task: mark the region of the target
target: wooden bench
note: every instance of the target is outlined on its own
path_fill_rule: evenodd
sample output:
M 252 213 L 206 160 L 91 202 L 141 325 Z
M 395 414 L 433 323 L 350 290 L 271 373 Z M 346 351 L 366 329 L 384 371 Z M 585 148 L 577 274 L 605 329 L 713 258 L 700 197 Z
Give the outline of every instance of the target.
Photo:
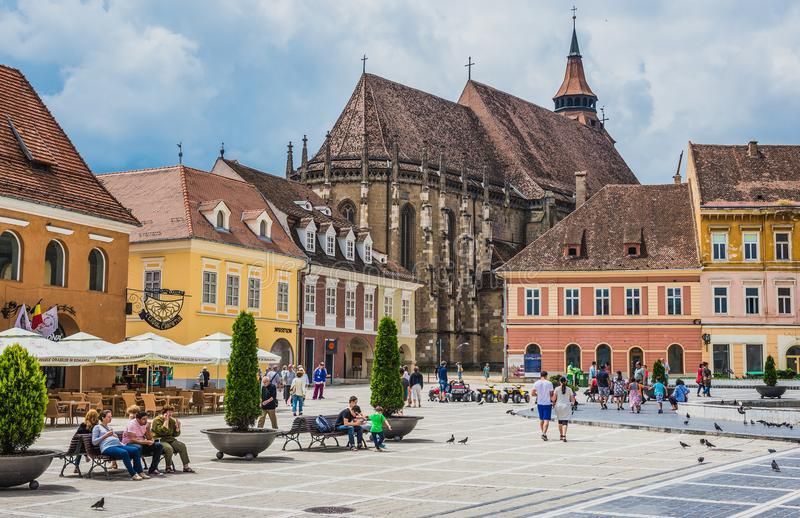
M 70 465 L 74 466 L 77 471 L 79 476 L 82 476 L 80 469 L 79 462 L 80 458 L 84 455 L 83 436 L 88 436 L 91 442 L 91 434 L 74 434 L 66 451 L 55 456 L 64 462 L 59 476 L 63 478 L 65 469 Z
M 330 432 L 322 432 L 317 428 L 316 423 L 317 416 L 299 416 L 293 420 L 291 428 L 280 435 L 286 439 L 282 448 L 284 451 L 288 443 L 293 442 L 297 444 L 301 451 L 303 448 L 299 440 L 301 434 L 309 434 L 312 440 L 306 448 L 309 449 L 318 444 L 324 448 L 327 448 L 326 439 L 333 439 L 336 443 L 337 447 L 339 446 L 338 437 L 348 435 L 346 431 L 334 430 Z M 328 415 L 323 417 L 329 422 L 334 425 L 339 415 Z
M 81 438 L 83 445 L 83 450 L 85 454 L 89 458 L 91 465 L 86 477 L 91 478 L 93 470 L 97 467 L 102 468 L 105 474 L 107 480 L 110 478 L 106 463 L 116 460 L 107 455 L 102 454 L 99 447 L 94 445 L 92 442 L 92 434 L 81 434 L 79 437 Z

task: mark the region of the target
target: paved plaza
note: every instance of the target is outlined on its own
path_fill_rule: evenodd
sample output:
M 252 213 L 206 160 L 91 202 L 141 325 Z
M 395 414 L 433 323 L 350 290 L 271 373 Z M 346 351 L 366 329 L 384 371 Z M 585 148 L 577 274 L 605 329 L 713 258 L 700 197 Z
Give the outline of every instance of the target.
M 282 442 L 277 442 L 253 462 L 235 459 L 219 461 L 200 428 L 223 426 L 222 415 L 185 418 L 182 440 L 187 442 L 196 474 L 176 474 L 139 482 L 130 481 L 122 470 L 108 481 L 101 475 L 92 479 L 57 476 L 61 465 L 57 460 L 39 480 L 42 486 L 36 492 L 23 487 L 0 491 L 0 516 L 86 516 L 92 503 L 105 496 L 106 510 L 103 516 L 173 516 L 226 517 L 267 513 L 272 517 L 311 515 L 313 507 L 342 507 L 351 510 L 346 516 L 484 516 L 488 515 L 669 516 L 800 516 L 800 449 L 790 442 L 729 437 L 707 436 L 718 447 L 712 451 L 699 444 L 699 435 L 580 425 L 571 425 L 568 443 L 560 443 L 554 422 L 548 443 L 540 440 L 537 421 L 505 414 L 511 407 L 521 411 L 526 405 L 459 403 L 429 403 L 421 409 L 410 409 L 408 413 L 425 417 L 403 442 L 389 442 L 387 454 L 370 451 L 352 452 L 337 448 L 281 451 Z M 363 408 L 369 408 L 367 386 L 329 387 L 325 401 L 308 401 L 306 415 L 331 414 L 344 407 L 350 394 L 358 395 Z M 36 447 L 64 450 L 74 427 L 46 429 Z M 291 412 L 281 405 L 278 422 L 283 429 L 291 426 Z M 470 437 L 466 445 L 444 443 L 452 432 L 458 439 Z M 770 460 L 776 458 L 783 471 L 771 471 Z M 124 424 L 118 417 L 111 426 L 120 429 Z M 768 453 L 767 447 L 779 450 L 775 456 Z M 698 466 L 697 456 L 705 457 L 705 463 Z M 691 444 L 681 449 L 678 440 Z

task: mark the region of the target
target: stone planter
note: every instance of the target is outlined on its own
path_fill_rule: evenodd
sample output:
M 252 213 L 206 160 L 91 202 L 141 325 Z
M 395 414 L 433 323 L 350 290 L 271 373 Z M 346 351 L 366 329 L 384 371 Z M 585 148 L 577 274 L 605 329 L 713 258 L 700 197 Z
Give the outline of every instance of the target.
M 248 460 L 252 460 L 273 443 L 279 431 L 271 429 L 252 429 L 247 432 L 235 432 L 228 428 L 220 428 L 218 429 L 211 429 L 201 430 L 201 432 L 207 435 L 210 442 L 217 450 L 216 458 L 221 460 L 226 454 L 231 456 L 242 457 Z
M 779 398 L 779 400 L 788 388 L 784 386 L 770 386 L 765 385 L 761 386 L 757 386 L 756 389 L 762 398 Z
M 389 430 L 388 427 L 384 429 L 386 439 L 402 440 L 403 437 L 411 432 L 416 426 L 419 420 L 424 418 L 421 416 L 390 416 L 388 419 L 393 430 Z
M 0 456 L 0 487 L 11 487 L 27 483 L 30 489 L 37 489 L 40 485 L 35 479 L 45 472 L 50 465 L 53 458 L 57 453 L 53 451 L 38 451 L 30 450 L 25 453 L 5 456 Z

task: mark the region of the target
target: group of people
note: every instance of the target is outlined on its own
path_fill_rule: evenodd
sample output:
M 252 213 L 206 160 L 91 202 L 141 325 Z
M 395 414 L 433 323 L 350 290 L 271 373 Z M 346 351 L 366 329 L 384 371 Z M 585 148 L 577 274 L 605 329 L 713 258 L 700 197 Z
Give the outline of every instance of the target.
M 616 371 L 615 376 L 610 375 L 608 364 L 603 364 L 598 371 L 596 362 L 592 362 L 589 372 L 589 381 L 590 387 L 587 392 L 592 397 L 596 394 L 599 399 L 601 409 L 608 410 L 608 403 L 613 401 L 618 411 L 623 410 L 625 401 L 627 399 L 631 413 L 640 413 L 642 404 L 647 400 L 647 391 L 652 388 L 654 398 L 658 406 L 658 413 L 663 414 L 663 404 L 665 400 L 669 401 L 673 410 L 678 410 L 678 403 L 688 401 L 688 395 L 689 391 L 682 380 L 678 379 L 672 394 L 670 395 L 668 389 L 668 367 L 665 363 L 665 370 L 664 379 L 655 379 L 651 381 L 646 367 L 639 361 L 635 363 L 633 376 L 629 379 L 625 379 L 621 371 Z
M 699 364 L 696 375 L 697 391 L 697 397 L 703 396 L 707 397 L 711 397 L 711 388 L 712 372 L 707 362 L 703 362 Z
M 422 390 L 424 383 L 422 374 L 417 366 L 414 366 L 413 370 L 410 374 L 407 366 L 403 366 L 400 370 L 400 373 L 404 391 L 404 399 L 409 407 L 421 407 L 422 397 Z
M 162 456 L 165 462 L 164 473 L 173 473 L 177 471 L 172 459 L 176 453 L 181 457 L 182 471 L 186 473 L 195 473 L 191 467 L 186 445 L 178 439 L 181 433 L 181 424 L 179 419 L 173 416 L 174 408 L 170 405 L 164 406 L 160 414 L 150 421 L 147 413 L 138 406 L 134 405 L 127 409 L 128 421 L 120 436 L 111 426 L 113 411 L 89 409 L 75 434 L 91 434 L 93 444 L 99 448 L 101 453 L 113 459 L 112 470 L 117 467 L 116 461 L 121 459 L 133 481 L 137 481 L 162 475 L 159 466 Z M 151 460 L 146 474 L 143 468 L 142 456 L 150 456 Z M 76 460 L 75 472 L 79 474 L 80 456 Z
M 375 450 L 379 452 L 386 449 L 385 440 L 384 426 L 391 431 L 391 425 L 384 415 L 381 406 L 376 406 L 373 414 L 365 415 L 358 404 L 357 396 L 350 396 L 348 403 L 348 407 L 341 411 L 338 415 L 334 426 L 336 430 L 348 432 L 348 440 L 347 447 L 353 451 L 367 448 L 363 436 L 364 431 L 371 433 L 371 438 L 375 446 Z
M 263 426 L 265 420 L 268 415 L 273 428 L 277 428 L 275 413 L 278 403 L 278 393 L 282 393 L 282 398 L 287 406 L 291 404 L 293 416 L 302 415 L 305 401 L 311 382 L 302 365 L 295 366 L 290 364 L 281 367 L 275 366 L 262 375 L 259 370 L 259 378 L 261 385 L 261 404 L 262 414 L 259 420 L 259 427 Z M 324 399 L 324 390 L 328 375 L 324 362 L 320 362 L 312 374 L 314 387 L 312 399 Z

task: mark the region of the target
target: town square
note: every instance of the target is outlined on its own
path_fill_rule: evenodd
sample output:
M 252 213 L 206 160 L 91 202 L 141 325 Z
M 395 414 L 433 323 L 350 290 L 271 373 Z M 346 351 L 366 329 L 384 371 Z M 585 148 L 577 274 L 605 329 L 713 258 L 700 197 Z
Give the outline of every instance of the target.
M 800 147 L 796 129 L 800 4 L 772 1 L 757 11 L 742 2 L 530 2 L 304 1 L 162 2 L 8 0 L 0 10 L 0 516 L 144 516 L 186 514 L 210 516 L 266 512 L 276 516 L 800 516 L 800 227 Z

